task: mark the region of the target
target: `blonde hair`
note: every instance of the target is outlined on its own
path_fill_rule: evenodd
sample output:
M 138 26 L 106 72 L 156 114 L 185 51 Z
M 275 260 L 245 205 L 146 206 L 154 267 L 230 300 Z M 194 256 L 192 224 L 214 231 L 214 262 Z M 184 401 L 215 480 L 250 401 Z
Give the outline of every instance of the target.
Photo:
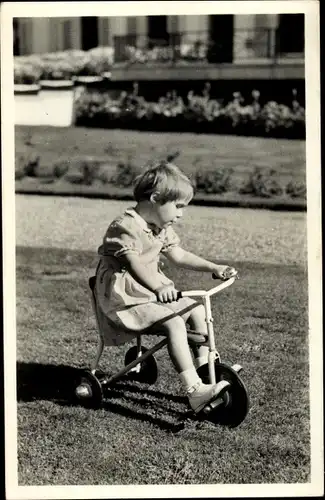
M 162 162 L 148 169 L 137 178 L 134 190 L 134 197 L 137 202 L 145 200 L 149 200 L 152 194 L 156 192 L 156 199 L 158 203 L 163 204 L 169 201 L 183 200 L 187 203 L 193 198 L 193 186 L 189 178 L 184 174 L 180 170 L 176 165 L 166 162 Z

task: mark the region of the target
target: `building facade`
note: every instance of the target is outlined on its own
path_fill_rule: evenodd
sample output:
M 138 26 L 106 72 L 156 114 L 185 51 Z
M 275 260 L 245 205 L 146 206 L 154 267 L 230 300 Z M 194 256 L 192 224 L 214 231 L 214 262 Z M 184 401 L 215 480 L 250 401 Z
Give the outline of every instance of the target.
M 177 75 L 182 79 L 195 78 L 220 80 L 257 78 L 268 79 L 304 79 L 304 14 L 285 14 L 255 15 L 150 16 L 86 17 L 19 18 L 14 20 L 14 55 L 36 54 L 74 49 L 88 50 L 98 46 L 114 46 L 115 61 L 113 73 L 118 80 L 131 79 L 174 79 Z M 159 75 L 149 70 L 145 64 L 139 71 L 135 67 L 123 69 L 126 47 L 130 46 L 136 49 L 166 46 L 180 47 L 193 46 L 198 50 L 208 44 L 212 47 L 205 61 L 205 67 L 201 66 L 196 74 L 192 72 L 199 59 L 192 60 L 192 68 L 180 68 L 172 70 L 163 68 Z M 167 56 L 166 61 L 178 66 L 179 59 Z
M 276 50 L 281 57 L 303 56 L 304 46 L 304 29 L 303 14 L 272 14 L 270 15 L 218 15 L 184 16 L 90 17 L 23 18 L 15 19 L 14 28 L 16 45 L 15 50 L 16 55 L 22 55 L 36 53 L 52 52 L 70 49 L 81 49 L 86 50 L 98 46 L 114 46 L 119 37 L 129 37 L 129 41 L 140 39 L 164 39 L 169 34 L 180 35 L 188 41 L 199 38 L 202 42 L 210 38 L 221 43 L 225 48 L 225 62 L 234 62 L 246 59 L 260 59 L 274 56 Z M 278 35 L 278 44 L 275 43 Z

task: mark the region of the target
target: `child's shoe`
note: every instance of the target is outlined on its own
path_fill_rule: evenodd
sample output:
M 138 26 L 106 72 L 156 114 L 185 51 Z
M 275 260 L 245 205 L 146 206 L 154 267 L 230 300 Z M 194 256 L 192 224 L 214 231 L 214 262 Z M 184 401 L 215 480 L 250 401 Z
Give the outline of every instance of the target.
M 196 413 L 200 412 L 210 402 L 218 398 L 222 397 L 230 386 L 229 382 L 223 380 L 214 385 L 210 384 L 204 384 L 200 381 L 188 391 L 188 395 L 189 403 L 193 411 Z

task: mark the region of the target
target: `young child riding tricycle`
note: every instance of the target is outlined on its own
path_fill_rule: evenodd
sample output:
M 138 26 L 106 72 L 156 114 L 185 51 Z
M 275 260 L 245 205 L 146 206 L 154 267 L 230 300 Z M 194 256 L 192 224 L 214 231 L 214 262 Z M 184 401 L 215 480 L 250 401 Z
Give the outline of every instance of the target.
M 210 296 L 233 283 L 238 273 L 233 267 L 212 262 L 183 249 L 173 226 L 182 216 L 184 210 L 193 197 L 193 187 L 189 179 L 173 163 L 161 162 L 147 170 L 137 179 L 134 189 L 135 206 L 128 209 L 110 224 L 99 248 L 99 261 L 95 276 L 90 281 L 94 307 L 101 340 L 99 351 L 91 371 L 77 388 L 76 393 L 81 402 L 89 397 L 89 388 L 93 383 L 101 394 L 102 388 L 128 371 L 141 372 L 141 364 L 153 359 L 153 353 L 165 345 L 188 400 L 191 410 L 196 414 L 230 402 L 230 394 L 235 385 L 241 394 L 241 401 L 246 391 L 238 375 L 239 365 L 221 370 L 220 356 L 216 354 L 213 335 Z M 181 292 L 177 290 L 173 281 L 164 274 L 160 264 L 160 255 L 165 256 L 170 262 L 181 268 L 210 273 L 215 278 L 226 282 L 208 292 L 203 291 Z M 103 377 L 98 383 L 94 381 L 97 365 L 104 345 L 118 346 L 137 338 L 137 347 L 128 358 L 128 366 L 114 377 Z M 142 335 L 163 336 L 164 340 L 146 353 L 141 346 Z M 195 296 L 201 297 L 204 303 L 194 300 Z M 244 405 L 247 411 L 247 397 Z M 220 367 L 216 369 L 216 361 Z

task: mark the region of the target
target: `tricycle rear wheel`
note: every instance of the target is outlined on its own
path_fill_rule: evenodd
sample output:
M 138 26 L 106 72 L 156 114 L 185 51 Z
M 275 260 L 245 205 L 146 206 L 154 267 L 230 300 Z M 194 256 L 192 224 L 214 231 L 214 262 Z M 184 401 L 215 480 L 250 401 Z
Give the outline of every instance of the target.
M 100 408 L 102 404 L 103 398 L 103 393 L 102 386 L 98 378 L 89 370 L 83 370 L 80 376 L 79 382 L 75 389 L 74 398 L 76 403 L 81 405 L 87 408 L 96 409 Z
M 158 364 L 153 354 L 140 363 L 140 369 L 138 372 L 132 371 L 128 373 L 128 377 L 134 380 L 152 385 L 157 381 L 159 372 L 158 371 Z M 138 350 L 137 346 L 132 346 L 127 352 L 125 356 L 125 366 L 126 366 L 135 360 L 138 356 Z M 141 345 L 141 353 L 143 354 L 149 350 Z

